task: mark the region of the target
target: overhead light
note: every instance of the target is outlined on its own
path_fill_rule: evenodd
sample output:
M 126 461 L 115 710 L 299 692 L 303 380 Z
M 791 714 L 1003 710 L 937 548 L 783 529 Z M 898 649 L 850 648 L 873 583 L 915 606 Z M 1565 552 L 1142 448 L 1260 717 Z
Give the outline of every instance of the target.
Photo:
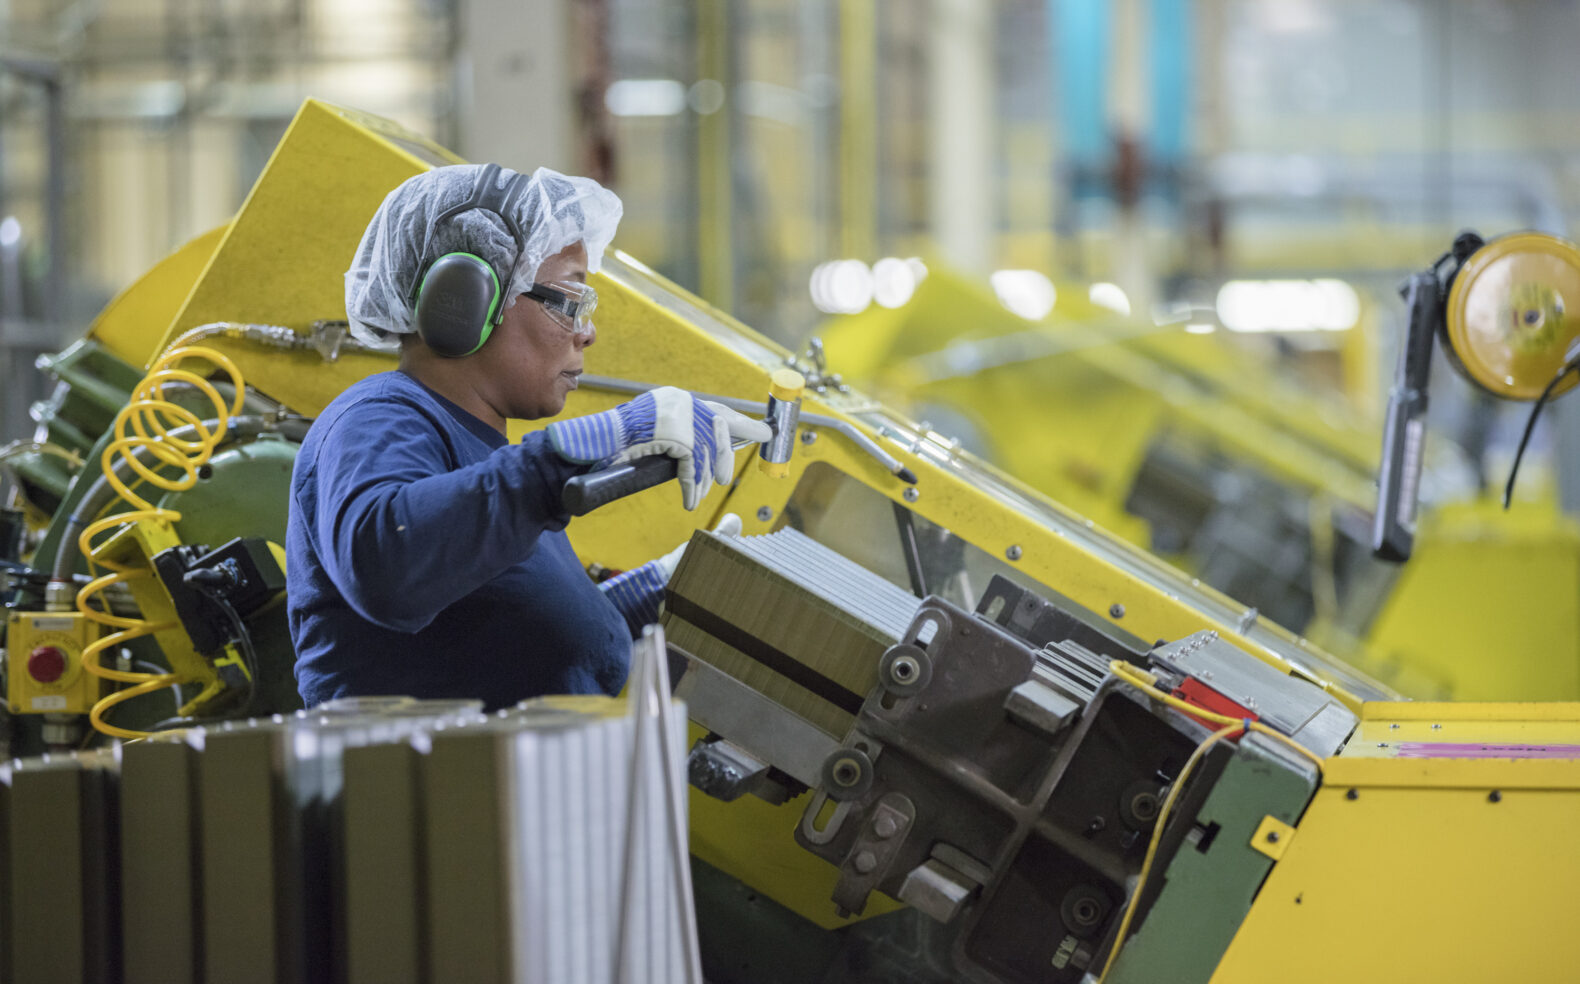
M 795 89 L 759 81 L 745 81 L 736 86 L 737 103 L 744 114 L 773 120 L 793 126 L 804 124 L 807 115 L 808 99 L 803 93 Z
M 1184 327 L 1187 333 L 1196 334 L 1210 334 L 1216 332 L 1216 326 L 1210 322 L 1187 322 Z
M 714 79 L 702 79 L 693 84 L 686 92 L 686 102 L 692 110 L 700 115 L 710 115 L 718 111 L 723 107 L 725 99 L 725 90 L 723 84 Z
M 1219 290 L 1216 303 L 1219 319 L 1226 328 L 1238 332 L 1283 332 L 1340 331 L 1353 328 L 1359 319 L 1360 307 L 1357 292 L 1347 283 L 1334 279 L 1303 280 L 1229 281 Z
M 994 272 L 990 277 L 990 283 L 1001 304 L 1012 313 L 1031 321 L 1039 321 L 1050 313 L 1056 303 L 1056 288 L 1046 275 L 1034 270 L 1007 269 Z
M 827 262 L 818 265 L 812 272 L 809 284 L 812 302 L 819 311 L 831 314 L 857 314 L 867 309 L 874 300 L 875 279 L 872 271 L 860 260 L 847 259 Z
M 873 299 L 879 305 L 886 308 L 898 308 L 910 300 L 915 291 L 918 279 L 912 265 L 905 260 L 893 257 L 887 257 L 877 261 L 872 267 Z
M 679 81 L 667 79 L 625 79 L 611 83 L 605 93 L 605 105 L 610 113 L 617 116 L 634 117 L 651 117 L 679 115 L 687 106 L 687 89 Z
M 1089 300 L 1092 304 L 1106 308 L 1122 315 L 1127 316 L 1131 314 L 1131 306 L 1127 295 L 1117 284 L 1105 282 L 1098 282 L 1091 285 L 1088 292 Z

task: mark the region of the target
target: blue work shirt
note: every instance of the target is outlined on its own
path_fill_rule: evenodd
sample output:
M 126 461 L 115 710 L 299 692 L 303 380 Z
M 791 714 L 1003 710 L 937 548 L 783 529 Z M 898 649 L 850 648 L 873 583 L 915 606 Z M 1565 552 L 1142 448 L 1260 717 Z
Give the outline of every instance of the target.
M 334 400 L 311 426 L 295 462 L 286 540 L 289 625 L 296 650 L 297 688 L 308 707 L 339 696 L 382 695 L 483 699 L 490 709 L 548 693 L 617 693 L 627 677 L 632 637 L 628 622 L 586 573 L 563 532 L 568 517 L 560 512 L 560 488 L 583 468 L 561 461 L 538 432 L 513 446 L 495 429 L 402 372 L 390 371 L 359 381 Z

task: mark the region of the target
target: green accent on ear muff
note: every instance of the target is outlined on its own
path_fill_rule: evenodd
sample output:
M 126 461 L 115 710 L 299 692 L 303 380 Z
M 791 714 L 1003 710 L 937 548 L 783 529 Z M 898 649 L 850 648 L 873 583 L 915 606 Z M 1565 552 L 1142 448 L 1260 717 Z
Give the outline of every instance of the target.
M 502 320 L 505 300 L 498 273 L 490 263 L 472 252 L 451 252 L 440 257 L 427 267 L 414 294 L 414 327 L 426 345 L 442 356 L 456 358 L 468 356 L 479 350 L 489 338 L 493 327 Z M 507 277 L 523 253 L 523 236 L 510 214 L 530 181 L 525 175 L 515 174 L 501 187 L 496 182 L 501 169 L 496 163 L 483 166 L 468 199 L 443 212 L 433 223 L 429 233 L 459 215 L 474 209 L 492 213 L 504 224 L 515 245 L 515 257 L 506 268 Z
M 485 344 L 503 314 L 503 293 L 496 273 L 490 264 L 474 254 L 463 252 L 453 252 L 442 256 L 431 265 L 419 285 L 415 305 L 414 320 L 417 331 L 424 343 L 441 356 L 459 358 L 473 354 Z

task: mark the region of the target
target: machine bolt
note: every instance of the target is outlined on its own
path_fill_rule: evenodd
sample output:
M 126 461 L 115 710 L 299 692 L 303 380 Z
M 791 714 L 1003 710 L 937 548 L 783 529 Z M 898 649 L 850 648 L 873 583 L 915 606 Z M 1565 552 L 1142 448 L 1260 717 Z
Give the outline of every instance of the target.
M 1020 559 L 1022 555 L 1022 548 L 1018 545 L 1012 545 L 1005 551 L 1005 556 L 1012 561 L 1016 561 Z
M 918 488 L 911 486 L 905 489 L 902 494 L 903 498 L 908 502 L 914 502 L 918 500 L 920 494 Z
M 849 758 L 844 758 L 835 763 L 832 773 L 834 780 L 842 786 L 849 787 L 855 786 L 859 782 L 861 774 L 861 767 L 855 759 Z
M 800 439 L 804 445 L 810 445 L 816 442 L 818 436 L 816 431 L 810 429 L 806 429 L 802 431 Z
M 1270 844 L 1279 842 L 1280 837 L 1278 832 L 1275 830 L 1267 832 L 1265 839 Z
M 1502 800 L 1501 792 L 1497 790 L 1492 790 L 1488 796 L 1488 801 L 1492 803 L 1498 803 Z
M 916 679 L 920 672 L 920 666 L 914 658 L 909 656 L 901 656 L 893 660 L 889 668 L 890 675 L 894 682 L 901 685 L 907 685 Z
M 870 874 L 877 866 L 877 857 L 870 851 L 864 851 L 858 853 L 854 859 L 854 866 L 857 872 L 863 874 Z
M 1115 619 L 1123 618 L 1125 614 L 1125 608 L 1123 604 L 1116 602 L 1110 606 L 1109 611 L 1110 616 Z
M 772 508 L 768 506 L 762 506 L 757 510 L 756 515 L 759 522 L 767 522 L 772 518 L 773 512 Z
M 880 839 L 888 839 L 898 832 L 899 824 L 892 815 L 884 814 L 875 820 L 873 826 L 874 834 Z

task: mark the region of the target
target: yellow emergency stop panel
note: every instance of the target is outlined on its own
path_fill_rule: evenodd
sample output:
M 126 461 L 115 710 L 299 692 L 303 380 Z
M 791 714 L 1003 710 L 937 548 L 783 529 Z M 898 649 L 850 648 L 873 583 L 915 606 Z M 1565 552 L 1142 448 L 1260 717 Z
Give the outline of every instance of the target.
M 82 650 L 100 635 L 102 629 L 78 612 L 14 612 L 9 616 L 7 629 L 8 675 L 8 700 L 14 713 L 86 713 L 101 695 L 101 679 L 83 670 Z

